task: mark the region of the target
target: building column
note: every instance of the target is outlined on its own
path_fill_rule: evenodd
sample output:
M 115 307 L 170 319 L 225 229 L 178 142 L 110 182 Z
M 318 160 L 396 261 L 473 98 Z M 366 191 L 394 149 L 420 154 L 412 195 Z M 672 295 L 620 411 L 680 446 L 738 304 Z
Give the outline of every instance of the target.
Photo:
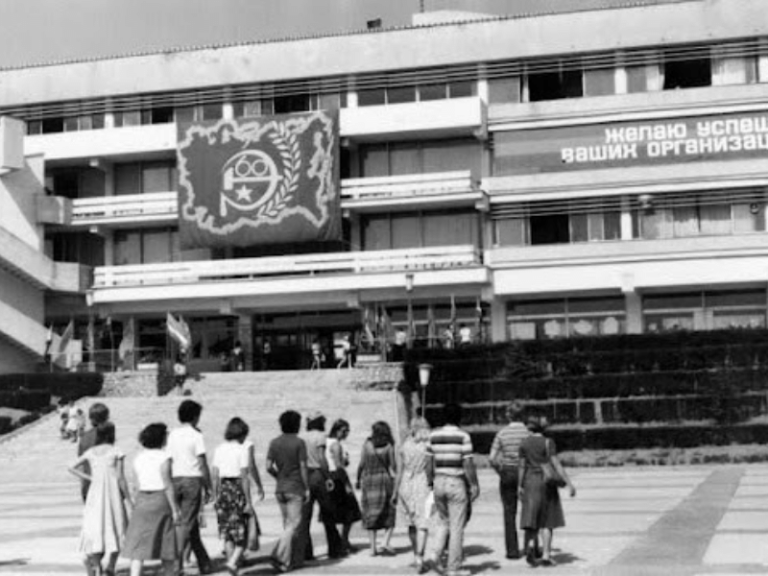
M 622 241 L 633 239 L 632 220 L 631 206 L 630 197 L 625 195 L 621 197 L 620 233 Z
M 614 79 L 615 85 L 615 93 L 619 95 L 628 93 L 628 77 L 625 62 L 624 54 L 621 51 L 617 56 Z
M 495 298 L 491 301 L 490 312 L 491 334 L 491 340 L 495 343 L 507 341 L 507 324 L 506 303 L 503 299 Z
M 254 371 L 253 330 L 253 315 L 237 315 L 237 340 L 240 340 L 245 358 L 245 371 Z
M 629 334 L 641 334 L 643 331 L 642 304 L 642 296 L 633 290 L 624 292 L 625 299 L 626 319 L 626 332 Z

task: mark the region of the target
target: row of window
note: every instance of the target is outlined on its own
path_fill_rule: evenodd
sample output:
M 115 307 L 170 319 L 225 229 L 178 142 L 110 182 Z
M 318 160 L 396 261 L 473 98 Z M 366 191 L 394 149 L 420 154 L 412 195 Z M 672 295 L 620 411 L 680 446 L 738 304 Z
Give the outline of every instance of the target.
M 518 75 L 501 78 L 491 78 L 488 83 L 490 104 L 529 102 L 619 94 L 683 89 L 719 85 L 749 84 L 768 80 L 760 75 L 759 57 L 755 45 L 741 54 L 724 47 L 701 48 L 693 57 L 679 58 L 674 51 L 660 50 L 658 54 L 624 65 L 619 61 L 613 66 L 596 67 L 587 60 L 591 57 L 565 59 L 537 69 L 533 66 Z M 357 105 L 363 107 L 476 96 L 479 88 L 474 78 L 450 81 L 413 83 L 405 81 L 388 86 L 364 87 L 357 88 Z M 308 92 L 232 102 L 235 118 L 346 107 L 348 94 L 344 92 Z M 219 120 L 223 115 L 223 105 L 220 101 L 190 106 L 175 106 L 161 105 L 135 110 L 114 112 L 114 127 L 145 125 L 185 121 Z M 105 115 L 101 113 L 31 120 L 27 123 L 29 135 L 105 128 Z
M 708 204 L 702 203 L 674 207 L 631 210 L 631 237 L 635 239 L 660 239 L 707 236 L 735 235 L 766 231 L 766 208 L 764 198 L 752 202 Z M 567 213 L 532 215 L 526 217 L 499 219 L 494 221 L 494 244 L 501 246 L 517 246 L 574 243 L 617 240 L 622 239 L 621 212 L 614 210 L 606 210 L 587 213 Z
M 731 328 L 762 328 L 766 326 L 766 290 L 753 290 L 644 295 L 642 299 L 642 329 L 647 332 L 658 332 L 678 330 L 707 330 Z M 566 298 L 521 302 L 508 302 L 507 307 L 508 338 L 516 340 L 542 339 L 564 337 L 626 334 L 627 316 L 624 297 L 619 296 L 585 298 Z

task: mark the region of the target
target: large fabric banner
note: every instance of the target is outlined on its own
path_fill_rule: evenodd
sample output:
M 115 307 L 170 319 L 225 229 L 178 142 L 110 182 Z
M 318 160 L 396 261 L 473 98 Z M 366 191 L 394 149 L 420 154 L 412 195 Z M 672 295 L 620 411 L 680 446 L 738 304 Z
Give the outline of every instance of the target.
M 283 115 L 243 120 L 227 120 L 180 125 L 178 150 L 180 243 L 182 248 L 249 246 L 258 244 L 337 240 L 341 237 L 341 217 L 338 178 L 338 112 L 317 111 L 308 113 Z

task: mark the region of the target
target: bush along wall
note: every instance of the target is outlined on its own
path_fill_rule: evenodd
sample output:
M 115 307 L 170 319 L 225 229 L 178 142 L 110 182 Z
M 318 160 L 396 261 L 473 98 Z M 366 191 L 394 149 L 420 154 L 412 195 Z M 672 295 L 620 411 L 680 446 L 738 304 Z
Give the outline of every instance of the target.
M 724 331 L 611 336 L 508 343 L 454 350 L 411 350 L 403 368 L 408 388 L 418 390 L 418 364 L 431 363 L 433 368 L 427 395 L 427 418 L 439 424 L 441 405 L 456 401 L 465 407 L 465 424 L 476 437 L 477 448 L 486 451 L 496 430 L 505 423 L 504 408 L 513 398 L 547 415 L 555 425 L 551 433 L 562 440 L 561 449 L 581 449 L 671 447 L 749 441 L 766 434 L 759 426 L 748 432 L 750 420 L 768 414 L 768 330 L 728 330 Z
M 103 383 L 103 376 L 98 373 L 36 373 L 34 374 L 8 374 L 0 375 L 0 406 L 34 410 L 48 405 L 52 396 L 63 397 L 77 399 L 87 396 L 95 396 L 100 393 Z

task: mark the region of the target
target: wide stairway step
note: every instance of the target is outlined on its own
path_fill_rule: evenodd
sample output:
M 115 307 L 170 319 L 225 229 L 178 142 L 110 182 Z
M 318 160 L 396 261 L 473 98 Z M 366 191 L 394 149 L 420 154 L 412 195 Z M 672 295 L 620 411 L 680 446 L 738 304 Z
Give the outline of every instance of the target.
M 205 373 L 187 383 L 192 398 L 200 402 L 204 408 L 200 424 L 209 454 L 222 442 L 226 424 L 234 415 L 243 418 L 250 426 L 250 437 L 256 445 L 257 462 L 268 490 L 273 482 L 264 472 L 265 453 L 270 440 L 280 434 L 278 419 L 283 410 L 294 409 L 303 415 L 319 409 L 328 418 L 328 430 L 335 419 L 343 418 L 350 422 L 351 433 L 347 443 L 351 458 L 350 472 L 354 475 L 364 439 L 369 436 L 372 423 L 378 420 L 387 421 L 395 431 L 398 424 L 395 391 L 356 390 L 354 370 L 320 370 L 315 372 L 305 371 L 249 373 Z M 67 473 L 67 468 L 76 459 L 76 444 L 59 439 L 59 418 L 53 413 L 17 435 L 0 442 L 0 460 L 6 464 L 0 470 L 0 482 L 54 482 L 71 481 L 75 487 L 78 481 Z M 128 456 L 129 464 L 139 447 L 137 437 L 142 428 L 152 422 L 165 422 L 170 428 L 177 425 L 177 408 L 183 398 L 176 395 L 161 397 L 84 398 L 79 404 L 85 412 L 92 403 L 100 400 L 109 406 L 117 431 L 117 444 Z

